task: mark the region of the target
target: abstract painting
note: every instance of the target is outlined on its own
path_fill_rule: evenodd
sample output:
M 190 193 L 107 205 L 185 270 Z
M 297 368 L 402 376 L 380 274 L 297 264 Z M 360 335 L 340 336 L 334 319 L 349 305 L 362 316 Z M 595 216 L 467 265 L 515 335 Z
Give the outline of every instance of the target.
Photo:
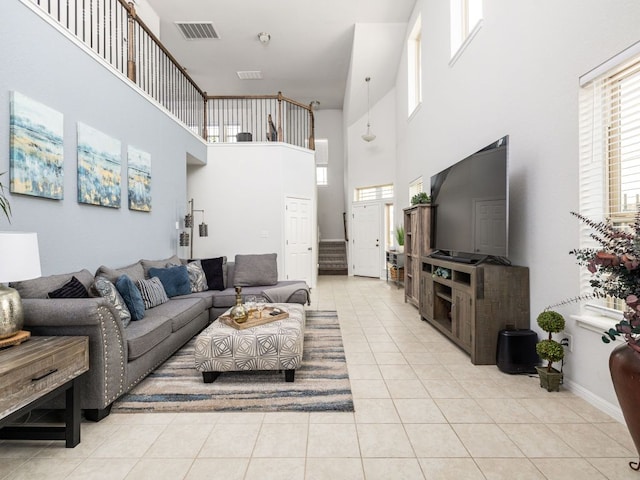
M 140 150 L 129 145 L 128 150 L 128 189 L 129 209 L 134 210 L 147 212 L 151 211 L 151 157 L 149 153 Z
M 14 91 L 11 96 L 10 127 L 10 192 L 53 199 L 62 199 L 64 186 L 63 131 L 63 114 L 37 102 L 22 94 Z
M 78 122 L 78 202 L 114 208 L 120 208 L 121 204 L 121 142 L 89 126 Z

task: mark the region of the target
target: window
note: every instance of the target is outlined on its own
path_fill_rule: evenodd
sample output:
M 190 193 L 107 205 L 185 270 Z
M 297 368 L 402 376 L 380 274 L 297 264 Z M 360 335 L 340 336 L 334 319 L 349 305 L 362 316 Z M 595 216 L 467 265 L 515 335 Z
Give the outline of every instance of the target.
M 368 201 L 389 198 L 393 198 L 394 194 L 394 190 L 393 185 L 384 185 L 380 186 L 376 186 L 368 187 L 356 188 L 354 194 L 354 201 Z
M 408 113 L 410 117 L 422 101 L 422 79 L 421 56 L 421 16 L 418 16 L 407 42 L 408 81 Z
M 316 184 L 319 186 L 327 186 L 328 184 L 328 167 L 326 166 L 316 166 Z
M 421 175 L 420 177 L 416 179 L 409 184 L 409 199 L 410 199 L 417 194 L 423 192 L 423 178 Z
M 329 157 L 328 146 L 328 139 L 315 139 L 315 151 L 316 175 L 316 184 L 319 186 L 324 186 L 328 185 L 328 161 Z
M 240 132 L 240 125 L 225 125 L 224 130 L 224 137 L 220 139 L 220 127 L 217 125 L 208 125 L 207 128 L 207 142 L 213 143 L 220 142 L 237 142 L 236 134 Z
M 451 51 L 452 63 L 456 61 L 459 56 L 480 29 L 483 16 L 482 9 L 482 0 L 450 0 L 451 24 Z
M 640 43 L 632 56 L 629 49 L 581 78 L 579 139 L 580 177 L 580 212 L 591 219 L 598 221 L 608 218 L 622 229 L 627 224 L 633 221 L 640 202 Z M 590 237 L 591 229 L 585 225 L 580 226 L 580 248 L 597 248 L 598 244 Z M 585 294 L 592 292 L 589 283 L 590 274 L 582 268 L 581 289 Z M 607 307 L 620 307 L 608 302 Z

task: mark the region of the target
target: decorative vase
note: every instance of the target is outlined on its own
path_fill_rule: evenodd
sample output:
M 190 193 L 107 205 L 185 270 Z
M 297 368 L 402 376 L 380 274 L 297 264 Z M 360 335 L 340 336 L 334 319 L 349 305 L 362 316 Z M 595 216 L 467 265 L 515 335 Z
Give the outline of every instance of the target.
M 614 388 L 627 426 L 637 451 L 640 455 L 640 410 L 638 407 L 640 404 L 640 353 L 633 350 L 625 343 L 615 348 L 612 352 L 609 359 L 609 367 Z M 635 470 L 640 470 L 640 462 L 629 462 L 629 466 Z
M 541 367 L 535 366 L 539 376 L 541 388 L 545 388 L 549 392 L 555 391 L 559 391 L 559 387 L 562 381 L 563 377 L 563 373 L 553 368 L 549 372 L 547 367 Z

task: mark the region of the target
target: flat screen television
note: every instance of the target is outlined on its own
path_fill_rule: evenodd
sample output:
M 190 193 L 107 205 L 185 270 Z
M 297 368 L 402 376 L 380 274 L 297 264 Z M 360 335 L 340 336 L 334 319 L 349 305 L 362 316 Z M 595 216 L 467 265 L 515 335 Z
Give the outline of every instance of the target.
M 475 263 L 489 259 L 503 263 L 508 263 L 508 140 L 507 135 L 431 177 L 431 190 L 432 202 L 435 207 L 434 214 L 433 257 L 469 263 Z

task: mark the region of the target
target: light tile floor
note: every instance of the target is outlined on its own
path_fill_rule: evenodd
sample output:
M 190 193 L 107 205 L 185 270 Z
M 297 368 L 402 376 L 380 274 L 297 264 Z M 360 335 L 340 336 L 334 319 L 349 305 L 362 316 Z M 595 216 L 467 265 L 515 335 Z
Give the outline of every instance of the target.
M 416 307 L 404 303 L 403 290 L 376 279 L 324 276 L 312 293 L 312 309 L 338 310 L 355 404 L 356 413 L 194 413 L 112 414 L 99 423 L 83 422 L 81 444 L 74 449 L 64 449 L 59 442 L 33 441 L 7 441 L 0 443 L 0 479 L 197 480 L 202 479 L 316 480 L 481 479 L 498 480 L 571 479 L 639 479 L 638 473 L 629 470 L 628 461 L 636 459 L 634 446 L 624 426 L 567 391 L 551 394 L 540 388 L 536 378 L 503 374 L 494 366 L 472 366 L 468 356 L 420 319 Z

